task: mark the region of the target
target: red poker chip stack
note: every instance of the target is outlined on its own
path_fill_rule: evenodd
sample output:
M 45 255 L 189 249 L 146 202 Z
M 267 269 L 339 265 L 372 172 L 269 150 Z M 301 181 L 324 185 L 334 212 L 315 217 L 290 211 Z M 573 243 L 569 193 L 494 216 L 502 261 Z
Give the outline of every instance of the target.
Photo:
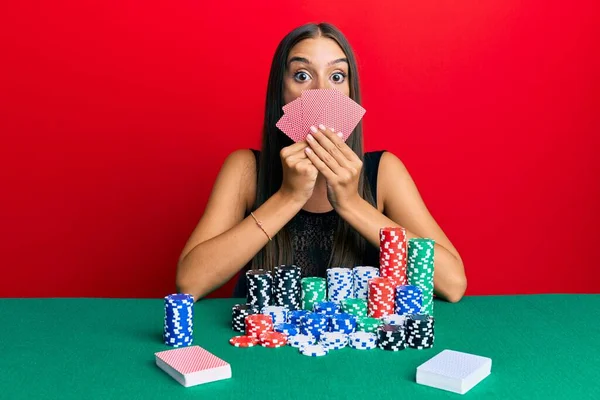
M 368 313 L 369 317 L 380 318 L 394 313 L 395 297 L 395 285 L 392 279 L 380 277 L 370 278 L 368 282 Z
M 408 284 L 407 275 L 407 242 L 406 230 L 401 227 L 380 228 L 380 276 L 389 278 L 394 282 L 394 287 Z
M 265 332 L 260 335 L 260 340 L 261 346 L 271 348 L 276 348 L 284 346 L 287 344 L 287 338 L 285 334 L 278 332 Z
M 253 315 L 249 315 L 245 317 L 245 332 L 247 336 L 255 337 L 259 338 L 263 333 L 273 331 L 273 323 L 271 315 L 257 314 Z

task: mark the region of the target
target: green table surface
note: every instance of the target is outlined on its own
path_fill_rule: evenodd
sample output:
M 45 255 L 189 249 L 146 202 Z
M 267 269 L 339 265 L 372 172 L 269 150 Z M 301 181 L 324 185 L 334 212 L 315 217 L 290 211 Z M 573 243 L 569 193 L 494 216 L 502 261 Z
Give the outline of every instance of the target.
M 0 399 L 286 399 L 430 399 L 463 397 L 489 399 L 600 399 L 600 295 L 522 295 L 518 296 L 468 296 L 456 304 L 435 301 L 435 347 L 431 349 L 390 352 L 381 350 L 361 351 L 348 348 L 332 352 L 325 357 L 305 357 L 293 348 L 235 348 L 227 342 L 234 334 L 230 328 L 231 306 L 241 299 L 205 299 L 194 305 L 194 342 L 231 364 L 232 378 L 187 388 L 182 386 L 155 365 L 154 353 L 170 348 L 162 343 L 163 299 L 0 299 L 0 316 L 3 326 L 0 335 Z M 492 374 L 464 396 L 415 384 L 416 367 L 444 349 L 452 349 L 492 358 Z

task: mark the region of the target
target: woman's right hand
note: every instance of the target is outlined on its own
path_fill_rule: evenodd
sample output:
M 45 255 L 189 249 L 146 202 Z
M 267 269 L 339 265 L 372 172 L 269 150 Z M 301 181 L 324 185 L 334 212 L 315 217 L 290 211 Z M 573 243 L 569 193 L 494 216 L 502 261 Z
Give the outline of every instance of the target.
M 283 169 L 283 180 L 280 190 L 283 194 L 290 195 L 295 199 L 305 202 L 309 200 L 312 195 L 316 181 L 318 173 L 317 169 L 306 155 L 305 150 L 308 146 L 307 141 L 303 141 L 284 148 L 280 151 L 280 156 Z

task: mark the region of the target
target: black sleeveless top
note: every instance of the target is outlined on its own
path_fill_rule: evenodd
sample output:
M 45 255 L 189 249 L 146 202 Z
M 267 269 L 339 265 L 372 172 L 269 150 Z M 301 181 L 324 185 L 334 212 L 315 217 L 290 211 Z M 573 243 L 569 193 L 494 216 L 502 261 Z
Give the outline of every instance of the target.
M 291 219 L 287 225 L 292 241 L 294 253 L 293 263 L 301 268 L 302 276 L 312 276 L 325 277 L 327 265 L 331 254 L 335 229 L 340 218 L 335 210 L 323 213 L 314 213 L 301 209 L 298 214 Z M 376 205 L 377 199 L 377 180 L 378 168 L 383 151 L 365 152 L 364 157 L 363 167 Z M 367 242 L 367 247 L 361 265 L 372 266 L 379 266 L 379 250 Z M 250 262 L 240 273 L 232 297 L 246 297 L 247 291 L 245 273 L 248 269 Z M 252 149 L 256 159 L 256 164 L 258 169 L 259 151 Z

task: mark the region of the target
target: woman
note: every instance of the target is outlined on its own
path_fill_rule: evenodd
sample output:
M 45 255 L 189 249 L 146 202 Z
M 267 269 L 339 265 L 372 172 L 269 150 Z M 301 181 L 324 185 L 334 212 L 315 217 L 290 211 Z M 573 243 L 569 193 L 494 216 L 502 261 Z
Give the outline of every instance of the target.
M 379 228 L 401 226 L 406 229 L 408 237 L 427 237 L 435 240 L 435 261 L 434 290 L 437 296 L 452 302 L 460 301 L 466 289 L 466 279 L 461 257 L 427 209 L 412 179 L 402 162 L 390 152 L 363 153 L 362 123 L 358 125 L 345 143 L 335 132 L 335 127 L 311 127 L 313 133 L 304 141 L 295 143 L 276 127 L 284 105 L 300 96 L 303 90 L 312 89 L 335 88 L 360 103 L 359 79 L 354 54 L 344 35 L 331 24 L 306 24 L 289 33 L 279 45 L 274 56 L 269 77 L 261 151 L 237 150 L 228 156 L 218 175 L 204 213 L 181 253 L 176 278 L 178 291 L 192 294 L 196 301 L 225 283 L 239 272 L 252 268 L 272 269 L 277 265 L 294 264 L 300 267 L 304 276 L 325 276 L 326 268 L 335 266 L 378 265 Z M 233 297 L 246 297 L 245 274 L 241 272 Z

